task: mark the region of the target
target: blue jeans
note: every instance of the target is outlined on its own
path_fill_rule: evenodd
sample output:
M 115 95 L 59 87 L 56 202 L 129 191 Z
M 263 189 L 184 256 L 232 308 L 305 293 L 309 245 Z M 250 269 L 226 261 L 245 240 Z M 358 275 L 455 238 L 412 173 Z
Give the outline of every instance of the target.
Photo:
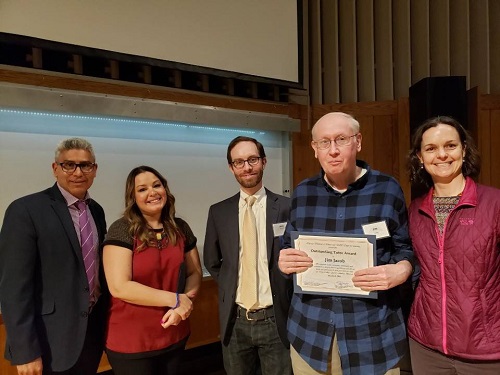
M 236 318 L 228 345 L 222 345 L 224 365 L 227 375 L 254 375 L 258 374 L 267 375 L 291 375 L 291 363 L 289 350 L 284 346 L 279 337 L 274 317 L 270 317 L 259 321 L 250 321 L 243 315 Z

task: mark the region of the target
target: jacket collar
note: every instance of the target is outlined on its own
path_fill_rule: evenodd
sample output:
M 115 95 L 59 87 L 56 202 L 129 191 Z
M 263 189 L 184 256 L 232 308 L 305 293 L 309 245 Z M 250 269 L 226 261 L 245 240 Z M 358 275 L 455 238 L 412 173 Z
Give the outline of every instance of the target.
M 456 207 L 467 206 L 477 206 L 477 185 L 470 177 L 466 177 L 466 184 L 458 203 Z M 434 217 L 434 206 L 433 201 L 434 187 L 431 187 L 428 193 L 423 199 L 422 203 L 419 209 L 420 210 Z

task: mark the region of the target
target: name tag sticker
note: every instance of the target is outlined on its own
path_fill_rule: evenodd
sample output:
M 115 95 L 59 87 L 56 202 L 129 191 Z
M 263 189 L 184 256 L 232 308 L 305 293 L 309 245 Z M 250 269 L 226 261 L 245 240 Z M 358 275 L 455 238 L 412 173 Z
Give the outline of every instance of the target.
M 273 229 L 274 235 L 275 237 L 283 235 L 286 227 L 287 222 L 283 222 L 281 223 L 274 223 L 273 225 Z
M 365 235 L 375 235 L 377 239 L 381 239 L 385 238 L 390 237 L 390 233 L 389 232 L 385 221 L 378 221 L 380 222 L 376 222 L 368 224 L 362 225 L 362 228 Z

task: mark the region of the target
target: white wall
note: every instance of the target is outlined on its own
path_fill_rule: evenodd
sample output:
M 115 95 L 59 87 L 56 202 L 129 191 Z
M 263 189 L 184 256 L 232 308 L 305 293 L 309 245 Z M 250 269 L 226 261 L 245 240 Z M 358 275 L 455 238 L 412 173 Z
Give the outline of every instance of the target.
M 284 143 L 285 135 L 280 132 L 256 131 L 243 129 L 191 128 L 185 126 L 177 127 L 155 122 L 119 121 L 115 119 L 73 115 L 39 114 L 23 111 L 0 110 L 0 174 L 2 178 L 2 187 L 0 197 L 0 220 L 3 221 L 4 212 L 10 202 L 18 197 L 47 188 L 55 182 L 51 168 L 57 143 L 67 137 L 80 136 L 89 140 L 94 145 L 98 166 L 97 176 L 89 193 L 105 208 L 108 226 L 121 215 L 124 207 L 124 197 L 125 179 L 132 168 L 141 165 L 149 165 L 160 171 L 168 180 L 170 189 L 176 198 L 177 214 L 189 223 L 198 239 L 198 246 L 202 250 L 207 216 L 209 206 L 238 192 L 239 187 L 227 167 L 226 154 L 227 144 L 237 135 L 248 135 L 256 138 L 264 144 L 268 160 L 264 175 L 265 185 L 278 194 L 289 188 L 287 184 L 289 173 L 286 169 L 288 151 Z

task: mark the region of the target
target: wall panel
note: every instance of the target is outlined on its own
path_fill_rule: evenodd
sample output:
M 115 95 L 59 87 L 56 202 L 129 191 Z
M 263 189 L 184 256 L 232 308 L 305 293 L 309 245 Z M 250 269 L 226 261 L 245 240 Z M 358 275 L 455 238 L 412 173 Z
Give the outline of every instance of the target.
M 449 5 L 450 12 L 449 17 L 450 27 L 449 31 L 450 43 L 450 68 L 449 73 L 452 75 L 459 75 L 468 77 L 470 72 L 470 55 L 469 48 L 463 48 L 469 45 L 470 30 L 469 25 L 469 13 L 468 0 L 452 0 Z
M 422 79 L 430 76 L 430 41 L 429 8 L 429 0 L 412 0 L 411 3 L 410 14 L 411 36 L 412 80 L 412 84 L 417 82 Z
M 490 181 L 491 185 L 500 188 L 500 174 L 498 171 L 498 162 L 500 162 L 500 108 L 491 111 L 490 134 L 491 150 L 490 159 L 489 157 L 491 174 L 490 172 L 491 179 Z
M 406 165 L 407 156 L 410 148 L 410 125 L 409 102 L 409 98 L 402 98 L 397 100 L 397 116 L 393 118 L 394 127 L 393 132 L 395 141 L 397 139 L 396 146 L 397 151 L 396 153 L 398 156 L 397 161 L 397 165 L 394 165 L 394 176 L 399 180 L 403 187 L 409 189 L 409 176 Z M 410 192 L 405 190 L 405 196 Z M 403 183 L 404 180 L 407 184 Z
M 398 1 L 393 1 L 393 42 L 394 64 L 394 85 L 395 97 L 401 97 L 408 96 L 408 91 L 411 84 L 411 53 L 410 48 L 411 44 L 410 31 L 410 0 L 400 0 Z
M 491 51 L 490 56 L 490 67 L 491 71 L 490 78 L 490 91 L 493 93 L 500 93 L 500 21 L 500 1 L 491 1 L 489 4 L 489 24 L 490 28 L 489 33 L 489 50 Z
M 450 58 L 449 54 L 450 48 L 450 30 L 449 7 L 449 0 L 432 0 L 430 4 L 429 16 L 430 20 L 430 35 L 432 35 L 430 42 L 431 70 L 431 76 L 446 76 L 450 75 Z
M 321 12 L 319 0 L 311 0 L 309 3 L 309 38 L 308 42 L 309 50 L 309 78 L 310 82 L 309 91 L 311 103 L 319 103 L 323 102 L 322 91 L 322 86 L 323 78 L 322 74 L 323 70 L 322 63 L 322 53 L 323 49 L 321 45 L 321 32 L 322 34 L 320 18 Z
M 322 94 L 324 98 L 322 102 L 316 101 L 312 103 L 316 104 L 325 103 L 335 103 L 340 102 L 340 71 L 339 48 L 338 0 L 332 0 L 327 2 L 321 2 L 321 15 L 322 35 L 328 35 L 331 37 L 322 40 L 322 68 L 323 74 L 321 83 L 323 90 Z
M 481 154 L 482 162 L 481 175 L 480 173 L 479 181 L 484 184 L 489 185 L 492 183 L 492 170 L 491 163 L 485 163 L 484 160 L 492 160 L 491 135 L 491 111 L 480 111 L 479 116 L 478 137 L 476 140 L 477 145 Z
M 373 164 L 377 166 L 380 170 L 389 171 L 392 176 L 397 168 L 398 156 L 393 152 L 398 148 L 394 146 L 398 144 L 393 139 L 394 134 L 393 129 L 394 127 L 393 120 L 396 116 L 385 115 L 373 116 L 373 146 L 376 151 L 373 156 Z
M 490 65 L 489 58 L 490 54 L 489 45 L 489 33 L 488 0 L 475 0 L 469 2 L 470 12 L 470 54 L 471 58 L 470 77 L 470 83 L 471 87 L 480 86 L 484 93 L 490 93 L 490 73 L 489 69 Z
M 376 131 L 373 116 L 367 115 L 359 115 L 355 118 L 360 122 L 360 131 L 362 135 L 362 144 L 361 151 L 358 156 L 358 158 L 366 161 L 370 160 L 375 162 L 376 156 L 376 152 L 375 137 Z
M 375 76 L 376 80 L 375 82 L 376 100 L 391 100 L 394 96 L 393 65 L 392 40 L 392 13 L 391 0 L 381 0 L 374 2 L 375 52 L 375 65 L 376 63 Z
M 358 0 L 356 8 L 357 41 L 357 54 L 358 80 L 363 85 L 358 85 L 358 101 L 371 101 L 375 100 L 375 71 L 374 48 L 374 16 L 373 1 L 369 0 Z
M 323 104 L 338 102 L 364 102 L 371 99 L 374 91 L 376 100 L 391 100 L 408 97 L 408 87 L 424 78 L 436 76 L 466 76 L 468 89 L 479 85 L 484 94 L 500 93 L 500 1 L 496 0 L 338 0 L 338 12 L 323 12 L 321 20 L 326 31 L 326 25 L 338 23 L 340 29 L 339 34 L 325 32 L 321 35 L 323 47 L 336 48 L 329 40 L 333 38 L 338 39 L 338 55 L 340 59 L 340 69 L 336 73 L 330 66 L 321 84 L 326 87 L 339 85 L 340 99 L 327 100 L 324 96 Z M 329 0 L 321 0 L 323 9 L 337 9 Z M 375 65 L 374 74 L 371 67 L 372 58 Z
M 349 0 L 339 0 L 339 38 L 340 60 L 340 80 L 341 84 L 340 89 L 342 102 L 354 102 L 358 100 L 357 58 L 356 53 L 357 38 L 356 31 L 356 2 Z
M 482 183 L 500 188 L 500 175 L 498 172 L 498 165 L 500 165 L 500 95 L 479 95 L 478 102 L 478 112 L 477 141 L 482 161 L 481 173 L 479 180 Z

